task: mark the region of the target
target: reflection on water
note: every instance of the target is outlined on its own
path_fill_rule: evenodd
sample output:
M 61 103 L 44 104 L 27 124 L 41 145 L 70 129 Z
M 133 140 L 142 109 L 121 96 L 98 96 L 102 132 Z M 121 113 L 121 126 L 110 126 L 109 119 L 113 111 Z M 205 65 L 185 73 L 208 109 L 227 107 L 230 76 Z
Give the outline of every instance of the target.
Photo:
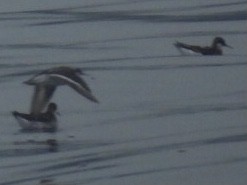
M 42 2 L 38 5 L 14 0 L 11 6 L 4 5 L 5 9 L 0 12 L 1 43 L 0 84 L 2 90 L 0 112 L 1 121 L 0 142 L 0 185 L 28 184 L 62 184 L 136 184 L 192 184 L 246 184 L 246 144 L 247 140 L 246 129 L 246 112 L 247 106 L 245 98 L 246 92 L 246 34 L 247 0 L 201 1 L 180 1 L 140 0 L 130 1 L 126 0 L 116 1 L 103 0 L 91 2 L 74 1 L 66 2 L 60 1 Z M 91 105 L 65 88 L 61 88 L 54 100 L 61 110 L 60 127 L 57 133 L 52 134 L 42 133 L 22 133 L 10 113 L 13 109 L 26 111 L 31 99 L 28 94 L 31 89 L 21 83 L 31 76 L 45 69 L 62 65 L 78 67 L 88 75 L 82 76 L 90 85 L 101 103 L 97 105 Z M 223 36 L 230 45 L 234 46 L 233 50 L 224 50 L 224 56 L 181 56 L 172 45 L 176 40 L 208 45 L 215 36 Z M 187 179 L 186 183 L 182 178 Z

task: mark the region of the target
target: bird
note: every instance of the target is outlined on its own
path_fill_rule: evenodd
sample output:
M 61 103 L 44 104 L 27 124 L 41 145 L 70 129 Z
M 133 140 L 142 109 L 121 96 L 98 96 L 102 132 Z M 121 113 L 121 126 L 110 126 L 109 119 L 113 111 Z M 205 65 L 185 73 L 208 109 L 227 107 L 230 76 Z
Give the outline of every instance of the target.
M 25 131 L 34 131 L 51 132 L 55 132 L 57 129 L 57 119 L 56 115 L 57 107 L 56 103 L 50 102 L 52 103 L 49 103 L 46 111 L 35 115 L 34 114 L 30 114 L 22 113 L 15 111 L 12 112 L 13 115 L 19 123 L 20 127 Z
M 41 113 L 52 97 L 57 87 L 62 85 L 66 85 L 70 87 L 80 94 L 81 95 L 85 97 L 91 101 L 96 103 L 100 103 L 99 102 L 95 96 L 93 95 L 91 90 L 86 82 L 79 76 L 83 74 L 80 68 L 74 68 L 66 66 L 59 66 L 61 67 L 56 67 L 45 70 L 39 73 L 28 80 L 23 82 L 25 84 L 29 85 L 34 86 L 34 92 L 31 103 L 31 108 L 30 113 L 34 115 Z
M 204 55 L 221 55 L 223 54 L 222 49 L 222 47 L 225 47 L 232 48 L 232 47 L 226 44 L 225 40 L 221 37 L 215 37 L 212 42 L 211 46 L 205 46 L 205 47 L 193 45 L 186 44 L 181 42 L 177 42 L 174 44 L 176 48 L 178 48 L 180 52 L 184 53 L 182 49 L 188 50 L 192 52 L 197 53 Z

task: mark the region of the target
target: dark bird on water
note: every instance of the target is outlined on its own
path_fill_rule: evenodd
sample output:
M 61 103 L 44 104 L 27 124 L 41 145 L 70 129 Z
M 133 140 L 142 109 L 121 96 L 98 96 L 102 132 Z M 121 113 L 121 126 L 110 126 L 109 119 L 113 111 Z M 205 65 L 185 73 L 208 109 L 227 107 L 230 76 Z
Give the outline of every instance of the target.
M 215 37 L 211 45 L 212 46 L 205 46 L 205 47 L 193 45 L 187 44 L 181 42 L 177 42 L 174 44 L 176 48 L 178 48 L 180 52 L 185 53 L 182 51 L 187 50 L 196 53 L 198 53 L 204 55 L 221 55 L 223 54 L 222 49 L 222 47 L 225 47 L 232 48 L 232 47 L 226 44 L 225 40 L 221 37 Z
M 25 131 L 36 131 L 51 132 L 55 132 L 57 129 L 57 120 L 56 116 L 57 106 L 55 103 L 49 103 L 49 104 L 46 111 L 45 112 L 34 115 L 35 114 L 28 114 L 22 113 L 15 111 L 12 112 L 13 116 L 15 117 L 19 124 L 21 128 Z

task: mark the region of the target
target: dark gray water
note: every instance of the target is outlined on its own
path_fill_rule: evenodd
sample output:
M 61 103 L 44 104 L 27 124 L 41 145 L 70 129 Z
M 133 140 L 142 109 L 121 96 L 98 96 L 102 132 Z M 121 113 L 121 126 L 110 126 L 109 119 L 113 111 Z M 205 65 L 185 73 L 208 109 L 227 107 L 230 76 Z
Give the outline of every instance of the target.
M 231 0 L 211 1 L 192 0 L 186 1 L 137 0 L 133 1 L 123 0 L 112 1 L 108 0 L 84 2 L 80 1 L 24 1 L 6 1 L 0 8 L 0 46 L 1 52 L 0 72 L 1 100 L 0 113 L 2 126 L 0 132 L 0 185 L 25 184 L 41 184 L 46 181 L 55 184 L 69 185 L 80 184 L 128 184 L 137 185 L 141 184 L 174 185 L 224 184 L 245 185 L 247 181 L 246 175 L 247 171 L 246 97 L 247 33 L 246 25 L 247 13 L 247 1 L 235 1 Z M 31 100 L 32 88 L 21 83 L 44 69 L 62 65 L 79 67 L 87 74 L 83 77 L 101 103 L 95 105 L 66 87 L 62 87 L 57 90 L 52 100 L 58 104 L 60 115 L 58 132 L 54 134 L 21 132 L 19 126 L 10 113 L 14 110 L 28 112 Z M 222 36 L 233 49 L 223 48 L 224 56 L 181 55 L 172 44 L 177 41 L 208 46 L 215 36 Z M 50 142 L 55 140 L 56 146 Z

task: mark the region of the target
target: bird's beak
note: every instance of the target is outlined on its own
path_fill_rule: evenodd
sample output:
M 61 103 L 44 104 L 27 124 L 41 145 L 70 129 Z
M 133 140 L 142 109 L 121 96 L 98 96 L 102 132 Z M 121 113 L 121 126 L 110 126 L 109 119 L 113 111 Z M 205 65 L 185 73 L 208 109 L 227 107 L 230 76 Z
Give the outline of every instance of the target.
M 33 83 L 29 80 L 27 80 L 23 82 L 24 84 L 29 85 L 33 85 Z
M 233 47 L 229 45 L 226 44 L 225 46 L 229 48 L 233 49 Z
M 90 75 L 86 73 L 81 71 L 79 74 L 83 76 L 87 76 L 91 78 L 92 79 L 96 79 Z

